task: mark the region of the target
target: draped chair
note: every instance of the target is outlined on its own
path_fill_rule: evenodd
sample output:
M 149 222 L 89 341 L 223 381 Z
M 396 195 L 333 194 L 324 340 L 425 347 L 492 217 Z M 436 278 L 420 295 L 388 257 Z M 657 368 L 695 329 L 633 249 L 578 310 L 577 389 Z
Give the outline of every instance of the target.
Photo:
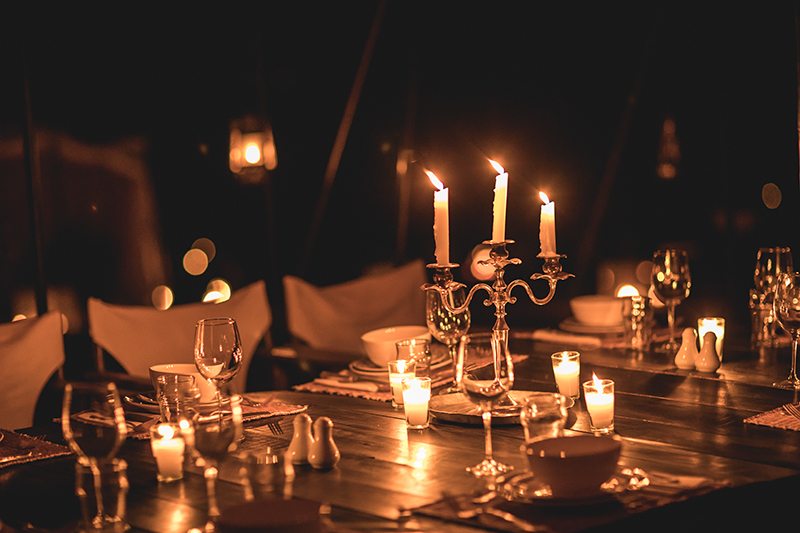
M 243 345 L 243 367 L 231 383 L 231 391 L 240 393 L 247 390 L 248 374 L 253 357 L 261 342 L 268 340 L 272 317 L 264 281 L 260 280 L 232 293 L 229 300 L 219 303 L 197 303 L 176 305 L 166 310 L 160 310 L 146 306 L 131 306 L 111 304 L 89 297 L 87 305 L 90 336 L 96 347 L 96 371 L 100 377 L 125 380 L 132 377 L 142 387 L 149 388 L 149 369 L 152 365 L 168 363 L 194 363 L 193 347 L 196 322 L 202 318 L 229 317 L 236 319 Z M 106 369 L 105 352 L 121 365 L 127 375 L 112 372 Z
M 39 316 L 0 325 L 0 363 L 3 369 L 3 382 L 0 388 L 0 427 L 7 429 L 17 429 L 29 427 L 33 425 L 37 404 L 46 384 L 56 373 L 63 381 L 63 367 L 65 360 L 65 355 L 61 312 L 51 311 Z

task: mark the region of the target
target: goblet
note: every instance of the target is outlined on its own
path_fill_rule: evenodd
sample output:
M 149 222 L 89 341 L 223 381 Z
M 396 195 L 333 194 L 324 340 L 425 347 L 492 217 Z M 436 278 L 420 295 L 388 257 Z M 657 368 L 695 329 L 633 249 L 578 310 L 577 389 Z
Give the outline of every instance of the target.
M 508 393 L 513 385 L 514 379 L 513 364 L 505 340 L 500 337 L 500 332 L 466 335 L 462 337 L 459 347 L 456 369 L 456 378 L 459 388 L 471 401 L 479 406 L 484 427 L 485 457 L 483 461 L 466 469 L 476 476 L 495 476 L 513 469 L 513 467 L 499 462 L 493 458 L 491 428 L 493 404 Z
M 459 339 L 467 333 L 470 327 L 471 319 L 469 308 L 459 313 L 452 313 L 447 309 L 442 300 L 442 296 L 437 290 L 426 290 L 426 320 L 429 331 L 434 338 L 447 346 L 450 359 L 453 365 L 453 386 L 446 389 L 443 393 L 455 392 L 459 390 L 456 383 L 456 363 Z M 458 308 L 464 304 L 466 294 L 462 286 L 448 290 L 445 297 L 452 308 Z
M 654 253 L 651 277 L 651 284 L 656 296 L 667 306 L 667 316 L 669 331 L 669 340 L 662 346 L 656 350 L 667 353 L 676 353 L 680 345 L 675 336 L 675 306 L 679 304 L 690 295 L 691 279 L 687 253 L 682 250 L 668 249 L 658 251 Z
M 216 482 L 219 471 L 219 464 L 233 451 L 237 448 L 242 434 L 242 419 L 241 396 L 235 395 L 228 397 L 218 397 L 218 402 L 198 405 L 192 420 L 193 434 L 190 444 L 196 453 L 201 457 L 204 464 L 204 475 L 206 483 L 208 510 L 208 520 L 204 529 L 208 533 L 217 532 L 217 523 L 220 513 L 216 495 Z
M 774 307 L 778 322 L 784 330 L 792 336 L 792 357 L 790 374 L 787 379 L 772 384 L 776 387 L 787 389 L 800 389 L 800 382 L 796 374 L 797 352 L 800 335 L 800 273 L 794 272 L 780 274 L 776 287 Z
M 242 366 L 242 345 L 236 321 L 232 318 L 206 318 L 198 321 L 196 325 L 194 349 L 195 364 L 200 374 L 214 384 L 218 400 L 221 393 L 221 386 L 233 379 Z
M 127 436 L 128 431 L 122 405 L 117 387 L 112 381 L 108 383 L 66 383 L 63 396 L 61 422 L 63 435 L 70 448 L 77 456 L 78 464 L 88 467 L 92 474 L 96 504 L 96 515 L 92 518 L 86 517 L 86 528 L 98 531 L 113 531 L 127 528 L 120 516 L 112 516 L 105 512 L 103 500 L 102 468 L 112 462 Z M 81 487 L 76 486 L 79 494 L 85 490 Z

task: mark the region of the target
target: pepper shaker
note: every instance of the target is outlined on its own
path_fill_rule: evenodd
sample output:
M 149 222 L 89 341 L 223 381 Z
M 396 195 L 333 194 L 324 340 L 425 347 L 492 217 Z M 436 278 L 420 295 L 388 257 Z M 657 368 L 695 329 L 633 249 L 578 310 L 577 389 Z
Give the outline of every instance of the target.
M 333 468 L 338 462 L 340 458 L 340 453 L 332 437 L 333 422 L 327 417 L 321 417 L 314 422 L 314 437 L 308 457 L 308 461 L 315 469 L 326 469 Z
M 307 413 L 300 413 L 295 418 L 293 422 L 294 431 L 292 440 L 287 451 L 287 456 L 293 464 L 307 464 L 310 451 L 314 438 L 312 434 L 312 419 Z

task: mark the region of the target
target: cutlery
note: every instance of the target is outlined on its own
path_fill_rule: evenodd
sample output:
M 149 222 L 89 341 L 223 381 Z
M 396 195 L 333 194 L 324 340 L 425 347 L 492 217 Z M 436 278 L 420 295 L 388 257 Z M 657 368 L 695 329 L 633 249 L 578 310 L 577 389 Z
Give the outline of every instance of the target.
M 284 433 L 282 428 L 279 422 L 267 422 L 267 427 L 269 428 L 273 435 L 279 435 Z
M 783 406 L 784 411 L 798 419 L 800 419 L 800 410 L 796 404 L 791 404 L 791 403 Z
M 459 498 L 445 495 L 446 502 L 460 519 L 470 519 L 482 514 L 492 515 L 510 523 L 514 525 L 521 530 L 533 533 L 541 533 L 549 532 L 553 531 L 547 526 L 534 524 L 511 513 L 490 506 L 472 505 L 465 507 L 463 503 Z

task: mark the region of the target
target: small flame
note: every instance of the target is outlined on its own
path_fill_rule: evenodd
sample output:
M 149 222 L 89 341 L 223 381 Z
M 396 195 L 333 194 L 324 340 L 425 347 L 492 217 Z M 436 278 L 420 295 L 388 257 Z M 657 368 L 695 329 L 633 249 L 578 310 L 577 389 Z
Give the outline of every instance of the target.
M 171 439 L 174 435 L 174 431 L 172 427 L 163 423 L 162 425 L 159 425 L 157 430 L 159 434 L 165 439 Z
M 504 169 L 501 165 L 496 162 L 492 160 L 489 160 L 489 162 L 492 166 L 498 173 L 498 174 L 502 174 L 506 172 L 505 171 Z
M 550 203 L 550 201 L 548 197 L 544 192 L 540 191 L 539 194 L 540 199 L 546 204 Z
M 433 172 L 427 170 L 425 171 L 429 178 L 432 184 L 440 191 L 444 189 L 444 186 L 442 182 L 437 178 Z
M 593 373 L 593 381 L 596 388 L 600 391 L 602 390 L 602 381 L 598 378 L 594 372 Z

